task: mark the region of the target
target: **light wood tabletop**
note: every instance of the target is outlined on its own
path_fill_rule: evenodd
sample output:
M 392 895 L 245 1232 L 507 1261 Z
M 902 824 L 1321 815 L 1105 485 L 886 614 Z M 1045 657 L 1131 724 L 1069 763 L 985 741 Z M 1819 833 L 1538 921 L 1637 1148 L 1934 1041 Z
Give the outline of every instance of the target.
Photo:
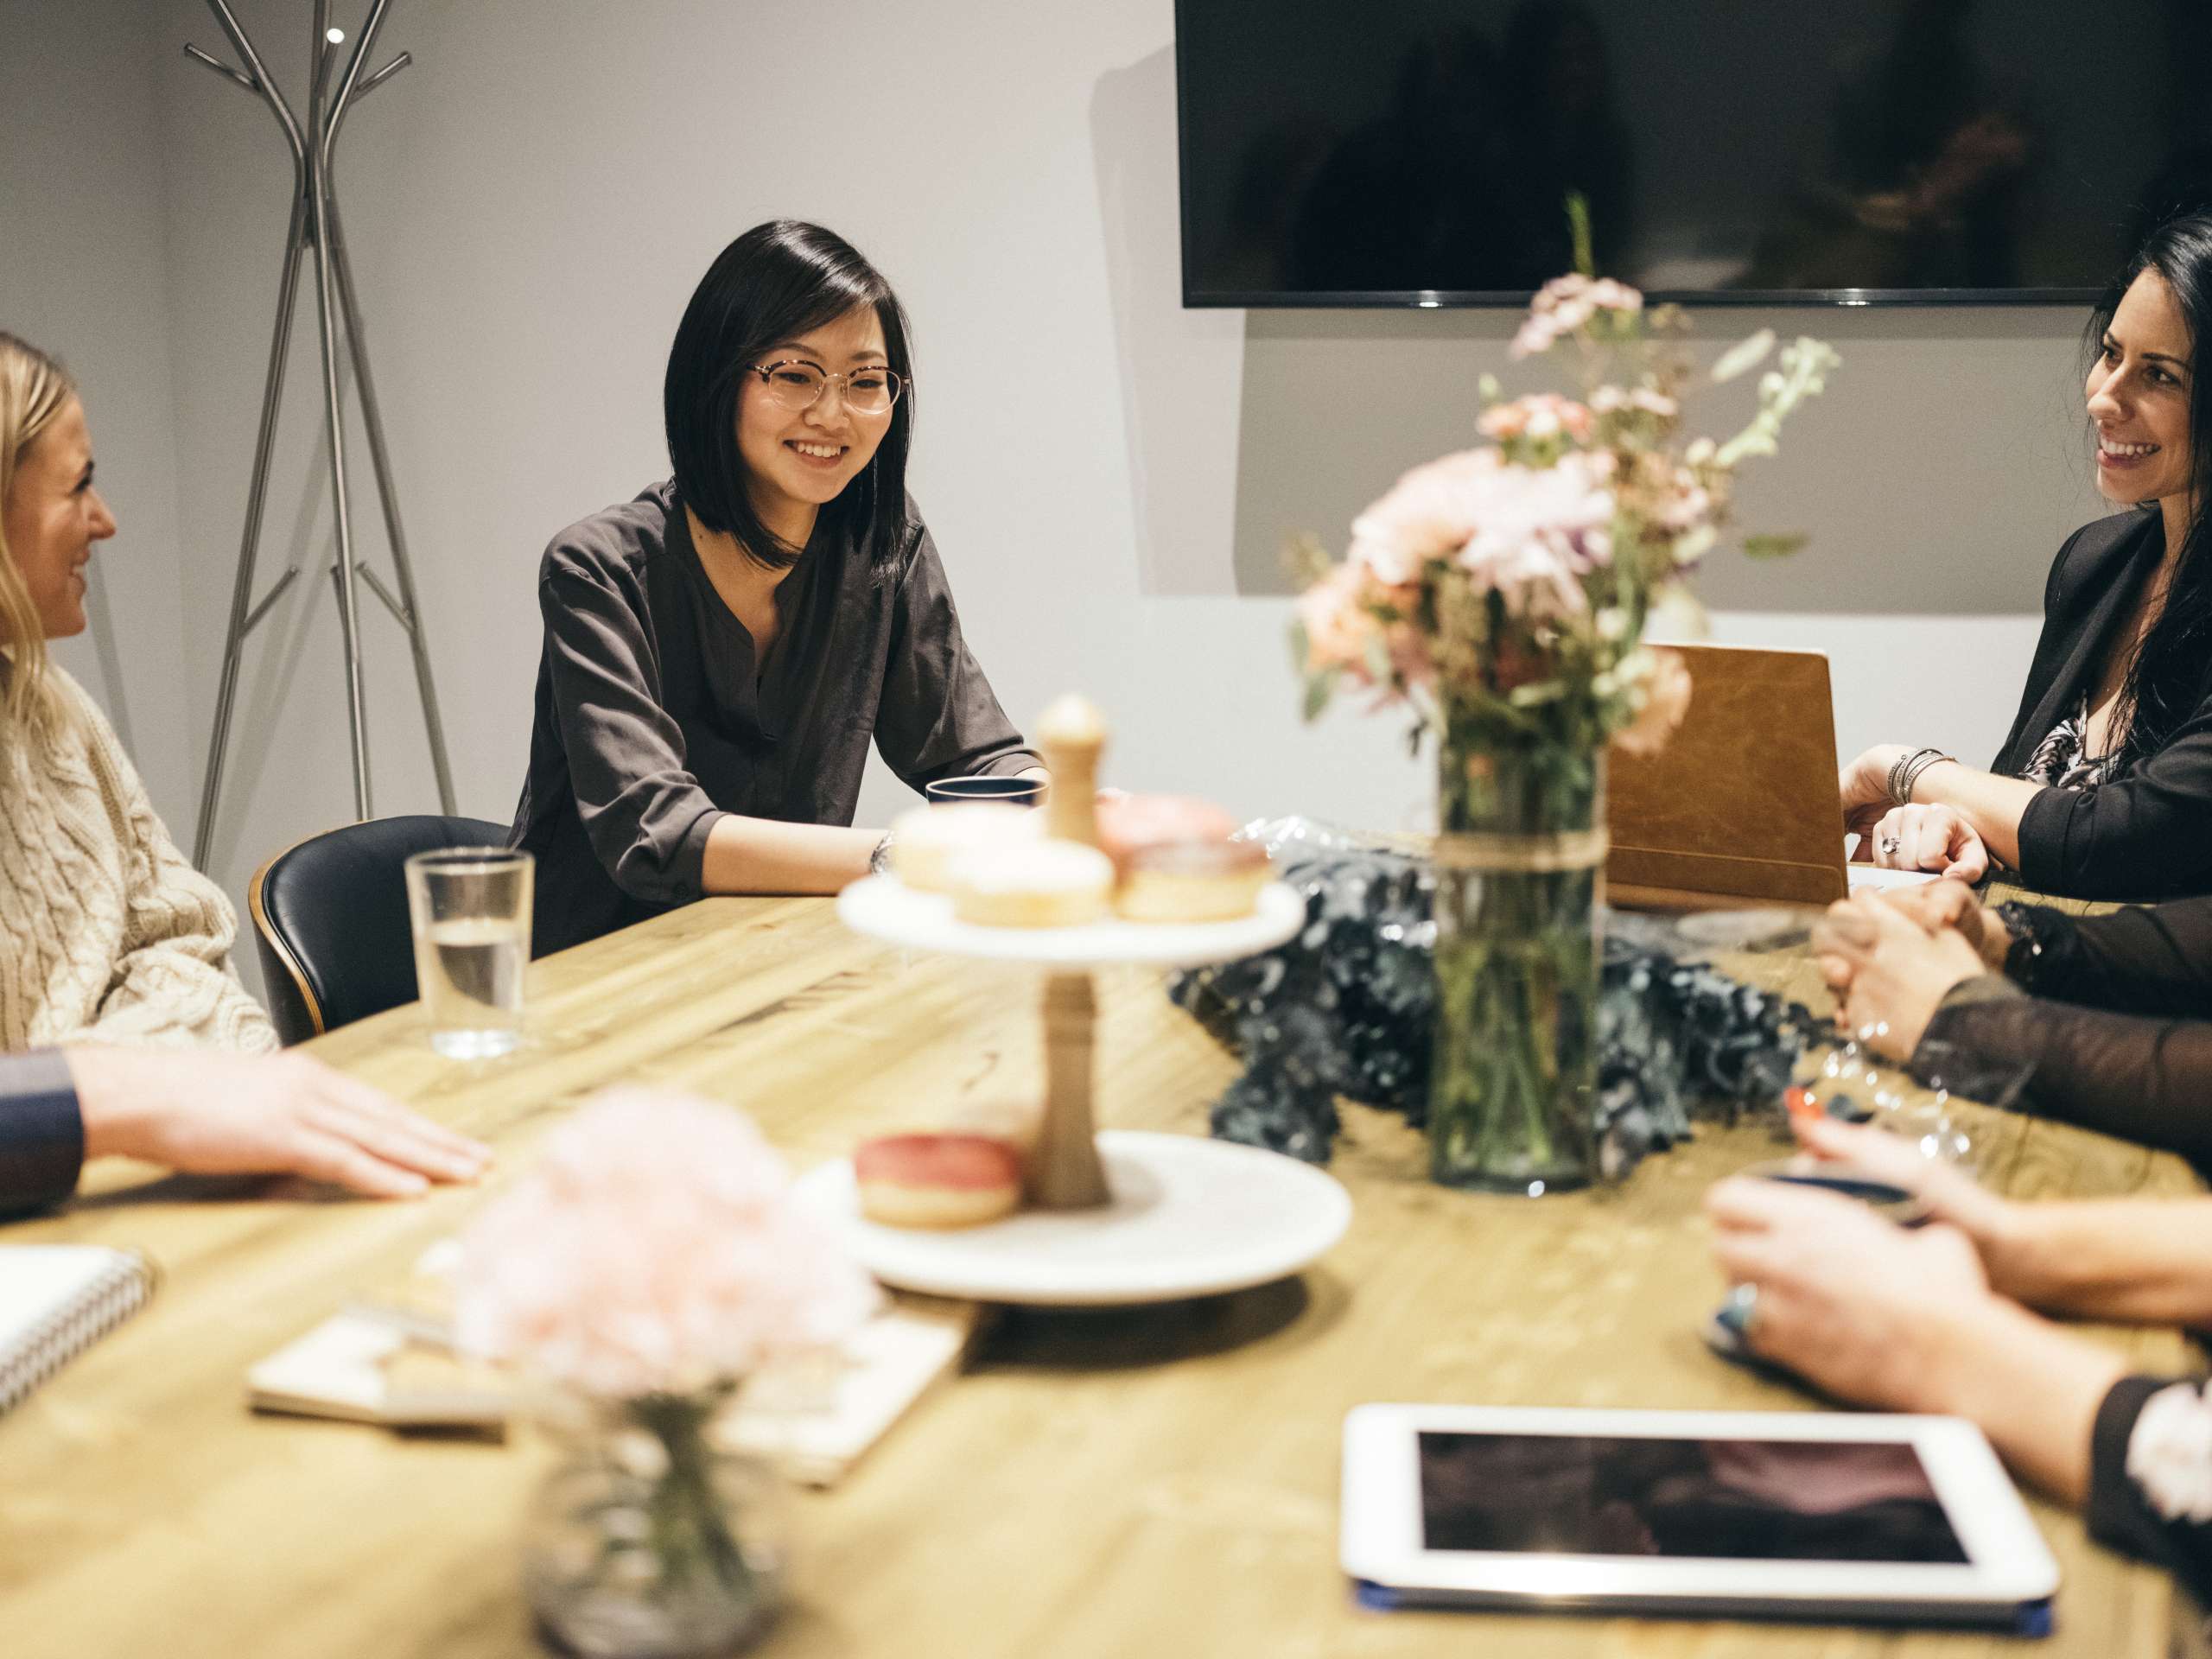
M 963 1375 L 937 1390 L 834 1491 L 794 1496 L 792 1600 L 766 1653 L 974 1659 L 1387 1659 L 1433 1654 L 1707 1656 L 2015 1652 L 2004 1638 L 1816 1628 L 1354 1611 L 1335 1563 L 1338 1438 L 1344 1412 L 1366 1400 L 1804 1409 L 1818 1402 L 1712 1357 L 1697 1332 L 1722 1294 L 1696 1205 L 1712 1179 L 1777 1150 L 1763 1128 L 1708 1129 L 1614 1189 L 1533 1200 L 1469 1196 L 1429 1185 L 1418 1137 L 1388 1115 L 1351 1108 L 1334 1168 L 1357 1201 L 1348 1236 L 1303 1277 L 1229 1297 L 1102 1313 L 1009 1313 Z M 119 1165 L 96 1168 L 66 1211 L 5 1230 L 6 1242 L 94 1242 L 144 1248 L 167 1274 L 153 1303 L 0 1421 L 0 1651 L 13 1659 L 468 1659 L 538 1653 L 518 1583 L 521 1509 L 547 1453 L 527 1434 L 505 1444 L 250 1414 L 245 1370 L 364 1290 L 390 1281 L 482 1201 L 474 1190 L 385 1205 L 180 1179 Z M 532 1046 L 500 1062 L 447 1062 L 427 1048 L 418 1010 L 401 1008 L 317 1040 L 313 1052 L 498 1146 L 500 1180 L 529 1164 L 537 1135 L 597 1086 L 620 1079 L 675 1085 L 745 1107 L 802 1169 L 882 1128 L 938 1122 L 952 1101 L 1033 1096 L 1042 1084 L 1038 981 L 1024 970 L 910 955 L 845 933 L 825 899 L 711 899 L 535 965 Z M 1141 970 L 1100 976 L 1098 1101 L 1103 1124 L 1204 1133 L 1206 1108 L 1238 1068 Z M 1980 1160 L 1993 1182 L 2018 1193 L 2192 1193 L 2198 1185 L 2182 1163 L 2071 1128 L 1967 1109 Z M 2070 1515 L 2037 1507 L 2065 1573 L 2056 1637 L 2037 1651 L 2107 1658 L 2165 1652 L 2175 1600 L 2164 1577 L 2090 1545 Z M 2171 1332 L 2108 1333 L 2149 1368 L 2187 1363 Z M 1815 992 L 1801 962 L 1783 976 L 1800 996 Z

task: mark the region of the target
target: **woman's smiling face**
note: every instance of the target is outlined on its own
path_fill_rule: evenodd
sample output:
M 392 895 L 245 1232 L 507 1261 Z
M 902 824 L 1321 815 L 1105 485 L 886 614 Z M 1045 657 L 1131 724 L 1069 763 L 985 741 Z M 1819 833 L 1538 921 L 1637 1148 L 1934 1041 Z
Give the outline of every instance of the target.
M 2190 391 L 2193 377 L 2193 346 L 2184 319 L 2166 283 L 2153 268 L 2137 276 L 2117 308 L 2088 377 L 2088 410 L 2096 428 L 2098 487 L 2114 503 L 2133 504 L 2188 494 L 2191 488 Z
M 94 486 L 92 444 L 81 405 L 73 397 L 22 454 L 4 505 L 0 503 L 8 550 L 18 567 L 46 639 L 74 636 L 86 627 L 85 571 L 95 543 L 116 534 L 116 520 Z
M 841 383 L 827 385 L 811 406 L 798 410 L 783 407 L 758 374 L 747 374 L 741 387 L 737 414 L 737 442 L 755 512 L 771 530 L 787 537 L 794 526 L 810 528 L 815 512 L 836 497 L 873 459 L 893 416 L 889 409 L 870 416 L 849 409 Z M 887 361 L 883 327 L 874 307 L 862 306 L 835 321 L 762 351 L 756 360 L 760 366 L 791 359 L 810 364 L 826 374 L 843 374 Z

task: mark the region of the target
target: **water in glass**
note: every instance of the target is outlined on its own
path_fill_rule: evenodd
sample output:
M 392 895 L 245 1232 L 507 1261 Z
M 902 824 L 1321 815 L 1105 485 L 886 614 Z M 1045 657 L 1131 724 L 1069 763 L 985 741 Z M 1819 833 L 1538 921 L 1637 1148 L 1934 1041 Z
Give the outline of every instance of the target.
M 428 1018 L 431 1046 L 452 1058 L 484 1058 L 508 1053 L 522 1041 L 525 977 L 530 957 L 533 864 L 529 855 L 500 849 L 457 849 L 414 855 L 406 865 L 419 995 Z

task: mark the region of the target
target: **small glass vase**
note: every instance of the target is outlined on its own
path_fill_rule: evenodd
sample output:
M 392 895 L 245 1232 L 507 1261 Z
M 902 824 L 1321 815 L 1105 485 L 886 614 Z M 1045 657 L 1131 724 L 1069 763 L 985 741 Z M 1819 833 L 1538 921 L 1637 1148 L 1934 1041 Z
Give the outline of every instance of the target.
M 1443 1185 L 1534 1195 L 1586 1185 L 1598 1173 L 1595 1108 L 1600 951 L 1597 905 L 1605 852 L 1604 756 L 1536 744 L 1502 747 L 1448 735 L 1441 747 L 1435 896 L 1437 1001 L 1427 1128 L 1433 1179 Z
M 562 1447 L 561 1459 L 538 1488 L 529 1512 L 524 1555 L 524 1591 L 543 1630 L 564 1650 L 592 1659 L 699 1659 L 734 1652 L 764 1631 L 778 1607 L 785 1553 L 785 1519 L 779 1484 L 765 1463 L 719 1445 L 715 1422 L 733 1393 L 720 1388 L 688 1395 L 654 1395 L 613 1402 L 569 1396 L 547 1405 L 541 1424 Z

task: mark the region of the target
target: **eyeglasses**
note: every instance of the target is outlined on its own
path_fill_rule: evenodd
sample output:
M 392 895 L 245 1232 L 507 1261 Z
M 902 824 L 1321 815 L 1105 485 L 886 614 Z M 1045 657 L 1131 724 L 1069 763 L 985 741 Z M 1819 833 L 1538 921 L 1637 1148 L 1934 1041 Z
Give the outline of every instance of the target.
M 839 386 L 846 409 L 861 416 L 886 414 L 906 389 L 909 382 L 895 372 L 880 365 L 861 366 L 847 373 L 830 373 L 805 359 L 785 359 L 747 367 L 760 377 L 770 397 L 780 407 L 797 413 L 814 407 L 832 383 Z

